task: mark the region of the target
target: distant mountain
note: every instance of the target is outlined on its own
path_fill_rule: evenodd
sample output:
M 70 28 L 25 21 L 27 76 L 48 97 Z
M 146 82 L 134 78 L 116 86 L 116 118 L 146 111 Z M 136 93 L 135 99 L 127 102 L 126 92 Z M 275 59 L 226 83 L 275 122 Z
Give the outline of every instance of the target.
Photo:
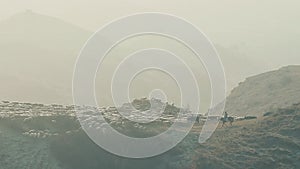
M 80 49 L 91 34 L 90 32 L 79 27 L 56 18 L 35 13 L 31 11 L 27 11 L 15 15 L 5 20 L 0 22 L 0 79 L 1 83 L 0 94 L 2 99 L 54 103 L 71 103 L 71 83 L 74 64 Z
M 240 83 L 239 86 L 233 89 L 231 93 L 227 99 L 226 109 L 230 114 L 237 115 L 262 115 L 264 112 L 281 107 L 286 107 L 296 103 L 300 102 L 300 66 L 288 66 L 277 70 L 265 73 L 255 76 L 247 78 L 244 82 Z
M 80 50 L 92 33 L 77 26 L 54 17 L 47 16 L 33 12 L 29 10 L 18 14 L 0 22 L 0 96 L 2 100 L 49 103 L 72 104 L 72 76 L 76 59 Z M 154 48 L 158 46 L 171 51 L 181 56 L 187 63 L 195 75 L 198 83 L 201 96 L 201 113 L 205 113 L 209 107 L 210 99 L 210 89 L 209 78 L 205 69 L 201 64 L 198 58 L 194 58 L 193 53 L 181 45 L 167 38 L 148 36 L 129 40 L 117 47 L 106 57 L 105 62 L 99 69 L 101 76 L 97 75 L 96 84 L 97 88 L 96 92 L 103 94 L 98 99 L 105 105 L 113 105 L 112 99 L 102 91 L 110 91 L 110 82 L 113 72 L 124 57 L 142 48 L 146 48 L 150 47 Z M 179 88 L 172 78 L 165 74 L 158 71 L 154 72 L 146 72 L 141 76 L 137 76 L 133 82 L 131 94 L 133 98 L 147 97 L 150 91 L 154 88 L 160 88 L 166 93 L 169 102 L 179 103 L 180 99 Z M 258 68 L 254 70 L 252 68 L 255 63 L 250 59 L 246 59 L 243 53 L 239 53 L 237 49 L 229 49 L 216 45 L 219 51 L 224 65 L 227 76 L 227 81 L 230 87 L 235 86 L 236 82 L 249 74 L 262 71 L 262 66 L 256 64 Z M 173 65 L 168 62 L 169 66 L 178 67 L 178 65 Z M 240 64 L 231 64 L 236 61 Z
M 92 33 L 77 26 L 54 17 L 47 16 L 30 11 L 26 11 L 15 15 L 3 21 L 0 21 L 0 79 L 1 83 L 0 92 L 0 96 L 2 100 L 6 100 L 28 102 L 72 104 L 72 77 L 76 59 L 81 49 Z M 112 99 L 106 94 L 101 91 L 110 91 L 110 80 L 115 69 L 123 58 L 128 55 L 128 52 L 134 52 L 139 41 L 130 40 L 113 51 L 108 57 L 107 61 L 100 67 L 101 77 L 96 79 L 97 92 L 102 94 L 99 100 L 106 105 L 112 105 Z M 142 76 L 137 78 L 132 94 L 133 98 L 148 96 L 153 87 L 160 88 L 169 94 L 169 101 L 180 100 L 177 84 L 168 76 L 160 72 L 147 72 Z M 206 85 L 209 89 L 209 83 L 204 79 L 208 77 L 199 73 L 197 75 L 202 81 L 201 83 Z M 145 42 L 144 45 L 149 47 L 149 44 Z M 203 89 L 202 95 L 207 90 Z M 204 112 L 208 108 L 203 108 Z

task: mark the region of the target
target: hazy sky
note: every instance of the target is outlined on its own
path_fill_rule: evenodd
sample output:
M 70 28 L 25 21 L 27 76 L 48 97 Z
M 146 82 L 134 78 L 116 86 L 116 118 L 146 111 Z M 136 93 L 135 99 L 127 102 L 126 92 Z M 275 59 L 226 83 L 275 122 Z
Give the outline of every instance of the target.
M 279 27 L 279 31 L 283 27 L 300 26 L 298 21 L 300 14 L 299 10 L 300 2 L 297 0 L 246 0 L 242 1 L 236 0 L 191 0 L 187 1 L 177 0 L 142 0 L 144 1 L 136 0 L 91 0 L 87 1 L 81 0 L 28 0 L 24 1 L 14 0 L 0 0 L 0 19 L 3 19 L 18 12 L 28 9 L 51 16 L 55 16 L 71 22 L 88 29 L 95 30 L 105 23 L 122 16 L 138 12 L 143 12 L 152 11 L 169 13 L 184 17 L 206 31 L 210 32 L 209 28 L 218 31 L 214 33 L 222 32 L 223 29 L 228 30 L 232 29 L 232 32 L 242 33 L 245 29 L 259 33 L 271 28 L 276 29 L 273 26 Z
M 286 42 L 281 41 L 289 41 L 293 43 L 288 50 L 282 50 L 279 52 L 294 52 L 298 46 L 300 34 L 300 25 L 299 21 L 300 15 L 300 1 L 296 0 L 224 0 L 191 0 L 187 1 L 177 0 L 119 0 L 91 0 L 87 1 L 81 0 L 28 0 L 24 1 L 14 0 L 0 0 L 0 19 L 4 19 L 16 13 L 29 9 L 39 13 L 60 18 L 92 31 L 96 30 L 104 24 L 114 19 L 127 15 L 139 12 L 165 12 L 183 17 L 197 26 L 206 33 L 213 42 L 226 47 L 238 45 L 241 48 L 246 48 L 244 53 L 255 52 L 253 48 L 265 47 L 265 53 L 264 57 L 268 57 L 268 55 L 273 55 L 272 51 L 268 51 L 268 47 L 272 48 L 280 46 L 285 49 Z M 295 62 L 294 53 L 289 62 L 286 57 L 282 64 Z M 257 57 L 261 57 L 254 53 Z

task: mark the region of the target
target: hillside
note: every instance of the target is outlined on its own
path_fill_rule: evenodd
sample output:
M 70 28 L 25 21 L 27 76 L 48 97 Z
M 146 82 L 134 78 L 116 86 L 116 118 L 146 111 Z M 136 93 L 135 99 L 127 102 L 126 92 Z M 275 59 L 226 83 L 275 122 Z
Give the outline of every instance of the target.
M 2 99 L 36 102 L 57 103 L 71 103 L 71 83 L 74 65 L 78 54 L 81 48 L 91 33 L 77 26 L 54 17 L 47 16 L 30 11 L 26 11 L 14 15 L 0 22 L 0 79 L 1 83 L 0 94 Z
M 295 169 L 300 167 L 300 122 L 300 104 L 295 104 L 286 108 L 279 109 L 269 112 L 269 116 L 256 120 L 237 122 L 231 127 L 217 129 L 210 140 L 196 149 L 194 157 L 194 168 L 198 168 L 213 169 L 217 168 L 228 169 L 234 169 L 238 168 L 245 169 Z
M 246 121 L 241 121 L 235 122 L 233 126 L 223 127 L 219 126 L 211 138 L 205 144 L 198 144 L 198 140 L 201 124 L 196 124 L 191 133 L 178 145 L 173 149 L 161 155 L 152 158 L 142 159 L 129 159 L 113 155 L 103 150 L 93 143 L 81 129 L 74 113 L 74 106 L 50 105 L 10 102 L 4 102 L 0 104 L 0 149 L 0 166 L 4 169 L 26 168 L 73 169 L 82 169 L 86 168 L 93 169 L 122 169 L 184 169 L 188 168 L 197 169 L 248 169 L 263 169 L 267 168 L 278 169 L 296 169 L 300 167 L 300 137 L 299 133 L 300 127 L 300 104 L 296 104 L 290 107 L 283 109 L 278 109 L 268 113 L 268 115 L 263 118 Z M 148 127 L 137 125 L 130 126 L 128 123 L 120 123 L 121 118 L 116 118 L 115 109 L 111 107 L 100 109 L 115 128 L 121 127 L 127 131 L 127 134 L 136 134 L 140 129 L 149 131 Z M 173 118 L 161 118 L 166 122 L 171 122 Z M 142 107 L 142 102 L 136 102 L 138 107 Z M 86 121 L 93 125 L 93 121 L 88 120 Z M 154 126 L 158 127 L 160 123 L 156 123 Z
M 227 97 L 226 109 L 230 114 L 242 116 L 249 115 L 256 115 L 261 116 L 265 112 L 273 109 L 285 107 L 292 105 L 294 103 L 300 102 L 300 66 L 288 66 L 277 70 L 261 74 L 247 78 L 244 82 L 240 83 L 239 86 L 232 90 L 232 91 L 228 98 Z

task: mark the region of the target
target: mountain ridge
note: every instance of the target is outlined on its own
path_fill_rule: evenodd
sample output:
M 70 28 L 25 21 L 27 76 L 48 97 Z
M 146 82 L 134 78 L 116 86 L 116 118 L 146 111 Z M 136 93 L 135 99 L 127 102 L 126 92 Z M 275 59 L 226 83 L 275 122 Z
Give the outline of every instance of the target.
M 275 108 L 286 107 L 291 105 L 300 101 L 300 90 L 298 86 L 300 86 L 300 65 L 292 65 L 290 66 L 286 66 L 276 70 L 249 77 L 237 87 L 233 89 L 231 93 L 228 97 L 226 103 L 226 110 L 230 113 L 237 115 L 257 115 L 261 116 L 264 112 L 269 111 Z
M 0 23 L 0 54 L 1 58 L 0 67 L 0 78 L 2 85 L 0 92 L 2 99 L 36 102 L 57 103 L 72 103 L 71 90 L 71 84 L 73 71 L 76 59 L 81 48 L 92 33 L 72 24 L 56 18 L 29 11 L 25 11 L 14 15 Z M 14 94 L 14 91 L 23 91 L 18 95 Z

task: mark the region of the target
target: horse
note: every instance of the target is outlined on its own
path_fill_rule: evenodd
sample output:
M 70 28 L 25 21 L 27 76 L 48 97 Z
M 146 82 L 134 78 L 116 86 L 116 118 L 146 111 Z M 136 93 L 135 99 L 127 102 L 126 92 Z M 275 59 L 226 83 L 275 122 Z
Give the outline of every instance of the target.
M 222 127 L 227 123 L 225 122 L 230 122 L 231 127 L 232 125 L 232 124 L 234 121 L 234 117 L 227 117 L 227 118 L 226 120 L 223 116 L 220 120 L 222 123 Z

